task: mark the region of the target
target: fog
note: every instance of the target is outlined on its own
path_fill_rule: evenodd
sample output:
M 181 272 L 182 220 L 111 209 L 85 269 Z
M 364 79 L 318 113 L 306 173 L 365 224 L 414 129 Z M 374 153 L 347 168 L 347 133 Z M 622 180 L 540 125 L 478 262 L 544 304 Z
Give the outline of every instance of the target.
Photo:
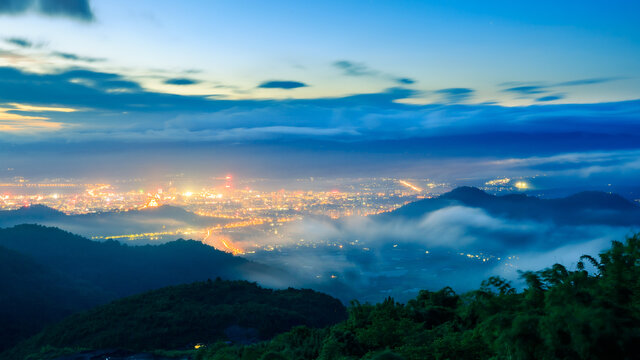
M 254 260 L 281 267 L 299 276 L 297 286 L 307 286 L 328 292 L 346 301 L 353 298 L 375 301 L 390 295 L 403 302 L 414 296 L 419 289 L 435 290 L 449 285 L 459 292 L 475 289 L 489 276 L 501 276 L 511 281 L 514 286 L 522 287 L 519 271 L 541 270 L 558 262 L 573 269 L 582 254 L 595 255 L 609 247 L 612 240 L 621 240 L 637 231 L 640 227 L 630 227 L 599 225 L 577 226 L 559 225 L 551 221 L 515 220 L 494 216 L 482 209 L 463 206 L 450 206 L 427 214 L 417 219 L 370 217 L 354 217 L 338 220 L 311 218 L 285 226 L 281 236 L 264 239 L 263 245 L 275 246 L 275 251 L 259 251 L 247 257 Z

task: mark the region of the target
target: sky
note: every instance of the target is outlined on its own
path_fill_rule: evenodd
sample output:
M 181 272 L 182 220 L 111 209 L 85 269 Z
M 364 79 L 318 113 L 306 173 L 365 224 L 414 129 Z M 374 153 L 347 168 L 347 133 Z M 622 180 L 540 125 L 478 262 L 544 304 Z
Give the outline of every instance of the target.
M 640 173 L 640 60 L 640 28 L 637 24 L 640 3 L 629 1 L 328 1 L 303 3 L 291 1 L 233 1 L 1 0 L 0 5 L 0 178 L 18 174 L 38 176 L 101 176 L 174 172 L 233 173 L 270 176 L 405 175 L 450 179 L 481 178 L 499 175 L 556 176 L 590 185 L 618 181 L 632 184 Z

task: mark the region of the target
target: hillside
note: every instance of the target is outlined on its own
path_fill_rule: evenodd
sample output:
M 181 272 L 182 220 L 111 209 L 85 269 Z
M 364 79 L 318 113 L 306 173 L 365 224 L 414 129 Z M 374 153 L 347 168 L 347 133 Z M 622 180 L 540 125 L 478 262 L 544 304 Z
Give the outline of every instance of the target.
M 185 210 L 179 207 L 165 205 L 153 208 L 125 211 L 113 211 L 83 214 L 77 214 L 69 215 L 43 205 L 36 204 L 15 210 L 0 211 L 0 227 L 9 227 L 21 224 L 37 224 L 62 228 L 84 236 L 109 236 L 129 234 L 160 232 L 168 232 L 193 228 L 200 228 L 224 224 L 230 221 L 229 219 L 201 216 Z M 177 236 L 166 235 L 169 240 L 175 240 Z
M 640 206 L 623 198 L 619 195 L 593 191 L 578 193 L 564 198 L 546 199 L 520 194 L 512 194 L 500 196 L 491 195 L 479 189 L 471 187 L 459 187 L 436 198 L 420 200 L 406 205 L 392 212 L 380 215 L 379 219 L 412 218 L 417 218 L 434 211 L 457 205 L 480 208 L 495 216 L 514 219 L 527 219 L 541 221 L 551 221 L 563 225 L 593 225 L 598 224 L 614 226 L 629 226 L 640 225 Z
M 328 329 L 312 329 L 301 327 L 280 335 L 268 342 L 248 346 L 221 344 L 214 344 L 200 351 L 196 358 L 203 360 L 240 360 L 261 359 L 294 360 L 365 359 L 369 360 L 506 359 L 637 359 L 640 352 L 640 234 L 623 242 L 613 242 L 610 249 L 600 254 L 599 259 L 582 257 L 575 271 L 558 264 L 540 271 L 522 273 L 527 287 L 519 291 L 501 278 L 493 277 L 484 282 L 479 289 L 461 295 L 448 288 L 437 291 L 422 290 L 415 298 L 402 305 L 389 297 L 383 302 L 373 305 L 354 302 L 350 308 L 347 320 Z
M 0 350 L 20 339 L 33 334 L 54 320 L 59 320 L 65 315 L 119 298 L 162 287 L 187 283 L 219 277 L 226 279 L 247 279 L 269 285 L 278 285 L 291 276 L 282 271 L 222 252 L 196 241 L 179 240 L 160 245 L 128 246 L 115 241 L 97 242 L 58 229 L 35 225 L 21 225 L 0 230 L 0 253 L 5 261 L 0 264 L 1 293 L 0 297 L 12 311 L 0 312 L 0 323 L 12 334 L 0 340 Z M 20 327 L 20 331 L 8 330 Z
M 14 344 L 21 339 L 31 335 L 41 330 L 43 326 L 58 321 L 76 311 L 92 307 L 102 302 L 108 295 L 89 284 L 76 281 L 36 262 L 31 258 L 0 246 L 0 324 L 0 351 Z
M 182 349 L 193 348 L 194 344 L 230 340 L 236 343 L 249 343 L 267 339 L 299 325 L 317 328 L 332 325 L 346 318 L 346 310 L 340 301 L 327 295 L 310 290 L 270 290 L 245 281 L 225 281 L 219 279 L 164 288 L 122 299 L 70 317 L 23 343 L 0 358 L 5 359 L 25 358 L 29 354 L 39 353 L 42 347 L 99 349 L 116 348 L 137 351 L 164 349 Z
M 0 230 L 0 245 L 31 257 L 40 263 L 70 276 L 87 282 L 119 297 L 125 296 L 156 288 L 218 277 L 229 279 L 246 279 L 268 284 L 278 283 L 280 278 L 287 275 L 276 269 L 252 262 L 215 249 L 200 242 L 188 240 L 178 240 L 159 245 L 129 246 L 115 241 L 97 242 L 58 229 L 35 225 L 20 225 L 14 227 Z

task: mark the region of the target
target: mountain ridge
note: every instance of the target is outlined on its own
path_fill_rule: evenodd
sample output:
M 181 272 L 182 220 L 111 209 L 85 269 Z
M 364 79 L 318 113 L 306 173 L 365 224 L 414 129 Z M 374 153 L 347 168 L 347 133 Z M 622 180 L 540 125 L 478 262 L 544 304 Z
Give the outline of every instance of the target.
M 395 219 L 399 218 L 412 219 L 418 218 L 435 211 L 451 206 L 463 206 L 480 208 L 494 215 L 510 218 L 521 219 L 527 218 L 544 221 L 553 221 L 559 224 L 583 225 L 599 224 L 617 226 L 631 226 L 640 225 L 640 206 L 616 194 L 594 191 L 584 191 L 562 198 L 548 199 L 522 194 L 493 195 L 474 187 L 460 187 L 434 198 L 420 200 L 410 203 L 391 212 L 379 215 L 381 219 Z

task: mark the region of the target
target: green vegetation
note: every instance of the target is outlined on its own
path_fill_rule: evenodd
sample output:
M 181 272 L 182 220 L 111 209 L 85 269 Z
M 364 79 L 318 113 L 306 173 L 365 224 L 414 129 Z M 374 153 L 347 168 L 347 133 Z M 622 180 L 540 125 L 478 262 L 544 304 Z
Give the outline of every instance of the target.
M 118 300 L 82 313 L 73 315 L 4 353 L 0 357 L 4 359 L 45 358 L 75 349 L 101 349 L 116 348 L 138 351 L 193 349 L 196 344 L 230 340 L 236 343 L 249 343 L 269 339 L 296 326 L 303 325 L 313 328 L 330 326 L 345 319 L 347 315 L 344 305 L 338 300 L 327 295 L 310 290 L 298 290 L 294 289 L 278 290 L 265 289 L 247 281 L 226 281 L 216 280 L 169 287 Z
M 301 360 L 306 359 L 400 359 L 411 360 L 440 359 L 637 359 L 640 352 L 640 236 L 636 235 L 623 242 L 613 242 L 611 249 L 601 254 L 599 260 L 584 255 L 574 272 L 558 264 L 541 271 L 521 274 L 527 285 L 523 291 L 518 292 L 502 279 L 494 277 L 484 282 L 480 289 L 461 295 L 448 288 L 433 292 L 424 290 L 414 299 L 405 304 L 396 303 L 392 298 L 375 305 L 352 302 L 347 321 L 325 329 L 298 327 L 277 336 L 270 341 L 252 345 L 234 345 L 215 343 L 199 351 L 195 357 L 200 360 L 255 359 Z M 585 271 L 585 265 L 594 267 L 591 273 Z
M 310 290 L 269 290 L 250 282 L 215 280 L 168 287 L 129 297 L 71 316 L 0 355 L 0 359 L 48 359 L 85 350 L 116 349 L 152 353 L 163 358 L 192 356 L 197 360 L 252 359 L 264 360 L 341 359 L 393 360 L 454 359 L 637 359 L 640 352 L 640 234 L 619 242 L 613 242 L 612 247 L 595 258 L 583 256 L 573 271 L 558 264 L 542 271 L 521 273 L 525 287 L 520 292 L 503 279 L 495 277 L 486 280 L 478 290 L 458 295 L 450 288 L 434 291 L 422 290 L 416 298 L 402 305 L 391 298 L 377 304 L 352 302 L 348 310 L 335 298 Z M 58 275 L 10 250 L 0 248 L 0 266 L 5 265 L 4 287 L 12 290 L 11 296 L 17 296 L 23 287 L 40 286 L 52 279 L 59 285 L 46 294 L 56 294 L 59 289 L 74 289 Z M 23 299 L 37 299 L 26 292 Z
M 39 332 L 44 326 L 58 321 L 76 311 L 90 308 L 99 304 L 105 296 L 101 291 L 88 284 L 70 278 L 46 266 L 41 265 L 31 258 L 0 246 L 0 352 L 14 345 L 20 340 Z
M 21 341 L 42 331 L 44 327 L 60 320 L 69 315 L 123 297 L 162 287 L 221 277 L 227 279 L 260 279 L 263 283 L 287 277 L 284 272 L 219 251 L 200 242 L 180 240 L 153 246 L 128 246 L 115 241 L 96 242 L 55 228 L 26 224 L 0 230 L 0 353 Z

